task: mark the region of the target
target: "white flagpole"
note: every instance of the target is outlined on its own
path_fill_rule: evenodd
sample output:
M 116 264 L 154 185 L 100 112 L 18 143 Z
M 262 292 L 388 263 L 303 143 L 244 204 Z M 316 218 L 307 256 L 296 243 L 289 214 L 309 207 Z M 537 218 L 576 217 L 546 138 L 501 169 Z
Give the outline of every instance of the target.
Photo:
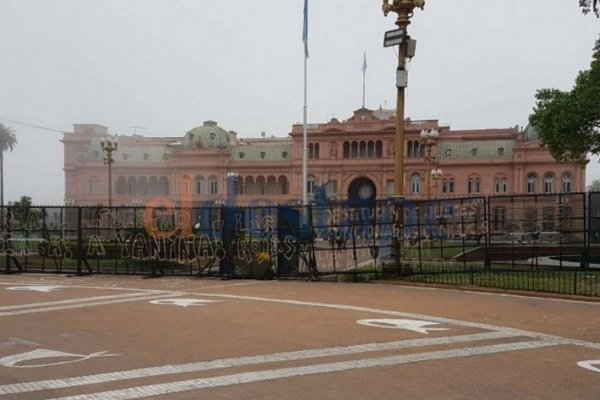
M 303 119 L 303 141 L 302 164 L 303 194 L 302 201 L 304 205 L 308 204 L 308 194 L 307 189 L 308 171 L 307 164 L 308 154 L 307 131 L 307 73 L 308 47 L 308 0 L 304 0 L 303 36 L 304 48 L 304 96 Z
M 365 108 L 366 85 L 366 77 L 365 79 L 367 66 L 366 56 L 366 52 L 364 52 L 363 57 L 363 63 L 362 67 L 363 77 L 363 91 L 362 104 L 362 108 Z
M 305 206 L 308 202 L 307 183 L 308 178 L 307 157 L 308 153 L 307 128 L 307 68 L 307 59 L 305 56 L 304 61 L 304 96 L 303 119 L 303 145 L 302 162 L 303 170 L 302 168 L 303 190 L 303 203 Z

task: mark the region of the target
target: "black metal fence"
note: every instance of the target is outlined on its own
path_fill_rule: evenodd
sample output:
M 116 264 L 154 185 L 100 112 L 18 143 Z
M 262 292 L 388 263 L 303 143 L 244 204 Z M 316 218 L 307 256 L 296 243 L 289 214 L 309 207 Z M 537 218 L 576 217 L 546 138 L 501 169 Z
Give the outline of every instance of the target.
M 241 207 L 233 205 L 190 208 L 177 208 L 158 204 L 151 207 L 5 207 L 0 210 L 0 269 L 5 272 L 53 272 L 67 274 L 138 274 L 151 276 L 174 275 L 266 278 L 336 276 L 340 279 L 359 280 L 399 276 L 406 280 L 599 296 L 600 290 L 600 193 L 574 193 L 569 194 L 480 197 L 426 200 L 394 199 L 367 203 L 325 202 L 302 206 Z

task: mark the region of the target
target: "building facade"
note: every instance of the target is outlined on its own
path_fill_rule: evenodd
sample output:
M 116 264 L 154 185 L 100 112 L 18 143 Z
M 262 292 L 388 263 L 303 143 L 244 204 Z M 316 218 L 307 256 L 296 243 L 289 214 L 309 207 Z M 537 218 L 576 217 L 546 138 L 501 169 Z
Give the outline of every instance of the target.
M 153 201 L 172 204 L 197 206 L 222 202 L 259 205 L 299 202 L 302 198 L 303 125 L 293 125 L 288 137 L 238 138 L 236 132 L 224 130 L 213 121 L 208 121 L 179 137 L 118 136 L 118 150 L 112 153 L 112 162 L 109 169 L 101 142 L 108 136 L 107 127 L 94 124 L 75 124 L 73 132 L 64 134 L 65 203 L 75 205 L 107 205 L 120 206 L 143 205 Z M 494 195 L 567 193 L 585 191 L 585 165 L 557 163 L 543 147 L 533 129 L 516 127 L 504 129 L 454 130 L 433 120 L 413 121 L 408 118 L 405 122 L 404 186 L 402 191 L 407 198 L 445 198 Z M 395 116 L 392 110 L 371 110 L 363 108 L 355 111 L 349 119 L 341 121 L 334 118 L 323 124 L 312 124 L 307 127 L 308 149 L 308 172 L 307 189 L 310 199 L 319 186 L 325 188 L 329 197 L 337 199 L 384 199 L 394 194 L 395 160 Z

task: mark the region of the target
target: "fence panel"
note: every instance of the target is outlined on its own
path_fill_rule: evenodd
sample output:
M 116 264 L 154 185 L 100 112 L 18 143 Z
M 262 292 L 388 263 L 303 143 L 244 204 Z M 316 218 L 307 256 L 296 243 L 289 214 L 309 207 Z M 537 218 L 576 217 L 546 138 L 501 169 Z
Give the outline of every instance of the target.
M 586 205 L 586 196 L 582 193 L 568 194 L 489 197 L 490 233 L 490 252 L 492 264 L 496 266 L 527 267 L 531 266 L 540 267 L 539 261 L 541 257 L 550 258 L 556 262 L 552 264 L 561 268 L 565 266 L 564 260 L 567 256 L 571 259 L 576 259 L 584 265 L 587 250 Z
M 319 202 L 306 206 L 292 205 L 249 207 L 216 205 L 208 207 L 182 208 L 158 204 L 146 207 L 7 207 L 0 210 L 0 269 L 6 272 L 26 272 L 166 275 L 237 277 L 310 277 L 316 275 L 349 275 L 351 279 L 376 278 L 383 273 L 398 273 L 405 279 L 444 283 L 519 288 L 596 295 L 598 283 L 596 267 L 600 258 L 600 193 L 575 193 L 567 194 L 504 196 L 422 200 L 393 199 L 373 202 Z

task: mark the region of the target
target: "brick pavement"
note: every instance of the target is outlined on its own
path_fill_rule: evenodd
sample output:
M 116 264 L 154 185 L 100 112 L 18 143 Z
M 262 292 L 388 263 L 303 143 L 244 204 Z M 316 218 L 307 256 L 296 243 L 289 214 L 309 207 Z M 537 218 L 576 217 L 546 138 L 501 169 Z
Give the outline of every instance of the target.
M 318 282 L 190 279 L 178 278 L 143 279 L 136 277 L 90 276 L 0 275 L 0 400 L 27 399 L 299 399 L 398 398 L 425 399 L 599 399 L 600 384 L 600 304 L 584 302 L 380 284 L 349 284 Z

